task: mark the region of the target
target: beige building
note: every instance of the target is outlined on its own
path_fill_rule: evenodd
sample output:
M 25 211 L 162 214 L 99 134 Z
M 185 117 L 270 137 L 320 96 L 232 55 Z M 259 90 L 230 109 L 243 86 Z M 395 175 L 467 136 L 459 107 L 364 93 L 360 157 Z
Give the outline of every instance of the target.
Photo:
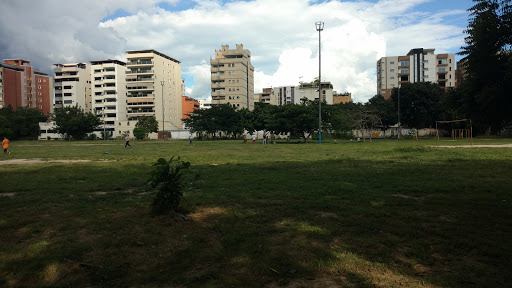
M 318 83 L 312 82 L 308 83 L 304 82 L 300 82 L 302 83 L 297 87 L 297 92 L 295 98 L 295 104 L 301 103 L 301 99 L 305 98 L 312 101 L 317 100 L 319 95 L 318 87 Z M 322 91 L 321 96 L 322 94 L 322 100 L 328 104 L 333 105 L 333 94 L 334 96 L 333 85 L 329 82 L 322 82 L 321 85 Z
M 377 93 L 387 99 L 389 99 L 391 94 L 391 90 L 404 83 L 431 82 L 438 83 L 440 87 L 446 88 L 454 88 L 456 84 L 455 75 L 455 59 L 454 54 L 435 54 L 435 49 L 429 49 L 418 48 L 410 50 L 408 54 L 404 56 L 398 56 L 384 57 L 377 61 Z
M 154 116 L 158 122 L 160 131 L 169 130 L 182 129 L 182 123 L 181 118 L 182 112 L 181 97 L 182 92 L 181 65 L 179 61 L 157 51 L 153 50 L 138 50 L 134 51 L 127 51 L 126 73 L 127 103 L 126 111 L 128 120 L 126 130 L 132 131 L 139 117 L 144 116 Z
M 104 123 L 99 129 L 108 132 L 109 137 L 123 136 L 123 131 L 115 128 L 123 125 L 121 121 L 127 121 L 127 116 L 126 109 L 127 105 L 126 100 L 126 63 L 118 60 L 104 60 L 100 61 L 91 61 L 92 102 L 92 111 L 101 118 Z
M 65 107 L 78 105 L 80 107 L 86 112 L 92 112 L 91 77 L 91 72 L 90 65 L 83 63 L 75 63 L 71 64 L 54 64 L 54 68 L 55 82 L 54 86 L 55 94 L 55 108 Z
M 262 91 L 262 93 L 255 94 L 254 101 L 257 102 L 267 103 L 271 105 L 277 105 L 277 98 L 274 89 L 270 88 L 263 88 Z
M 235 49 L 229 49 L 229 45 L 222 45 L 222 50 L 215 50 L 215 59 L 210 59 L 211 67 L 211 85 L 212 105 L 224 104 L 228 103 L 237 109 L 244 108 L 251 110 L 254 108 L 254 68 L 251 63 L 251 55 L 249 50 L 243 48 L 243 44 L 237 44 Z
M 347 92 L 343 93 L 338 93 L 335 91 L 334 90 L 333 99 L 333 104 L 339 104 L 341 103 L 346 104 L 353 101 L 352 100 L 351 93 Z

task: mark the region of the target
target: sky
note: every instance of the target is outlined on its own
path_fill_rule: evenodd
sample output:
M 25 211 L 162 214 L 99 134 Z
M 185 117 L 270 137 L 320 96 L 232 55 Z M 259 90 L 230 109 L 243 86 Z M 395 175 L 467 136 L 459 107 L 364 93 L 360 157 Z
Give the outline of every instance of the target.
M 251 60 L 255 70 L 255 93 L 261 92 L 262 88 L 298 85 L 299 81 L 309 82 L 318 77 L 319 35 L 314 23 L 321 21 L 325 23 L 321 38 L 322 81 L 331 81 L 336 92 L 351 92 L 354 102 L 365 102 L 376 94 L 376 61 L 382 57 L 405 55 L 412 48 L 436 48 L 435 53 L 457 53 L 464 44 L 464 33 L 468 20 L 467 10 L 474 3 L 470 0 L 358 0 L 349 1 L 267 0 L 238 1 L 204 0 L 187 1 L 181 0 L 38 0 L 0 0 L 0 59 L 22 58 L 30 61 L 36 69 L 52 74 L 52 65 L 56 63 L 72 63 L 111 59 L 126 61 L 125 51 L 153 49 L 181 61 L 182 76 L 185 80 L 187 97 L 210 98 L 210 58 L 226 44 L 233 48 L 239 43 L 251 51 Z

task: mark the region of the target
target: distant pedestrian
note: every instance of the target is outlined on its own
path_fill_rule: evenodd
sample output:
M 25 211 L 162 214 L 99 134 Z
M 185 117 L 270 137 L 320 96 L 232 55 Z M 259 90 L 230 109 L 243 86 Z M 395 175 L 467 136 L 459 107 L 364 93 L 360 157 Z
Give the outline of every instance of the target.
M 192 139 L 190 135 L 189 136 L 189 143 L 192 144 Z
M 254 135 L 252 135 L 252 144 L 255 144 L 256 142 L 256 136 Z
M 126 135 L 125 139 L 126 141 L 124 149 L 125 148 L 128 146 L 131 148 L 132 147 L 129 143 L 130 139 L 130 136 L 128 135 Z
M 288 134 L 287 138 L 287 142 L 288 144 L 290 140 L 290 136 Z
M 244 134 L 243 138 L 244 142 L 242 143 L 246 144 L 247 142 L 247 136 Z
M 263 139 L 263 144 L 267 144 L 267 136 L 264 136 Z
M 6 155 L 8 154 L 7 149 L 8 151 L 9 141 L 5 136 L 4 139 L 2 142 L 2 146 L 4 150 L 4 154 Z

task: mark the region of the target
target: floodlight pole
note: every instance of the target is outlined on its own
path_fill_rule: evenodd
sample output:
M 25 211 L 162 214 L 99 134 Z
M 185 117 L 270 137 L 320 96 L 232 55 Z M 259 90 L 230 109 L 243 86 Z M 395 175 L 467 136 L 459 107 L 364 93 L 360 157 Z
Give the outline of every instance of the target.
M 165 140 L 164 131 L 165 133 L 165 123 L 164 106 L 164 85 L 165 81 L 163 80 L 161 81 L 162 91 L 162 139 Z
M 318 86 L 319 92 L 319 144 L 321 144 L 321 101 L 322 103 L 321 96 L 322 92 L 321 85 L 321 31 L 323 30 L 324 26 L 324 22 L 320 21 L 319 21 L 315 23 L 316 27 L 316 29 L 319 33 L 319 80 L 318 78 L 319 84 L 319 88 Z
M 398 82 L 398 139 L 400 139 L 401 130 L 400 115 L 400 87 L 401 89 L 400 80 L 401 80 L 399 74 L 397 74 Z

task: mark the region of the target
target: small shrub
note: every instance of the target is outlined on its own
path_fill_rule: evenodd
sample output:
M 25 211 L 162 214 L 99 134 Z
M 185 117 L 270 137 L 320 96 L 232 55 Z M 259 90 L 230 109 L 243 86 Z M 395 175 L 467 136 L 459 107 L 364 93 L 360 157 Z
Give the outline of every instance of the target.
M 150 178 L 147 182 L 148 186 L 153 189 L 158 188 L 158 191 L 152 203 L 152 211 L 156 214 L 161 214 L 173 211 L 177 211 L 181 200 L 183 196 L 184 180 L 184 175 L 189 171 L 190 163 L 182 161 L 179 157 L 174 156 L 168 161 L 162 158 L 161 158 L 152 166 L 154 167 Z M 196 172 L 196 179 L 199 175 Z

